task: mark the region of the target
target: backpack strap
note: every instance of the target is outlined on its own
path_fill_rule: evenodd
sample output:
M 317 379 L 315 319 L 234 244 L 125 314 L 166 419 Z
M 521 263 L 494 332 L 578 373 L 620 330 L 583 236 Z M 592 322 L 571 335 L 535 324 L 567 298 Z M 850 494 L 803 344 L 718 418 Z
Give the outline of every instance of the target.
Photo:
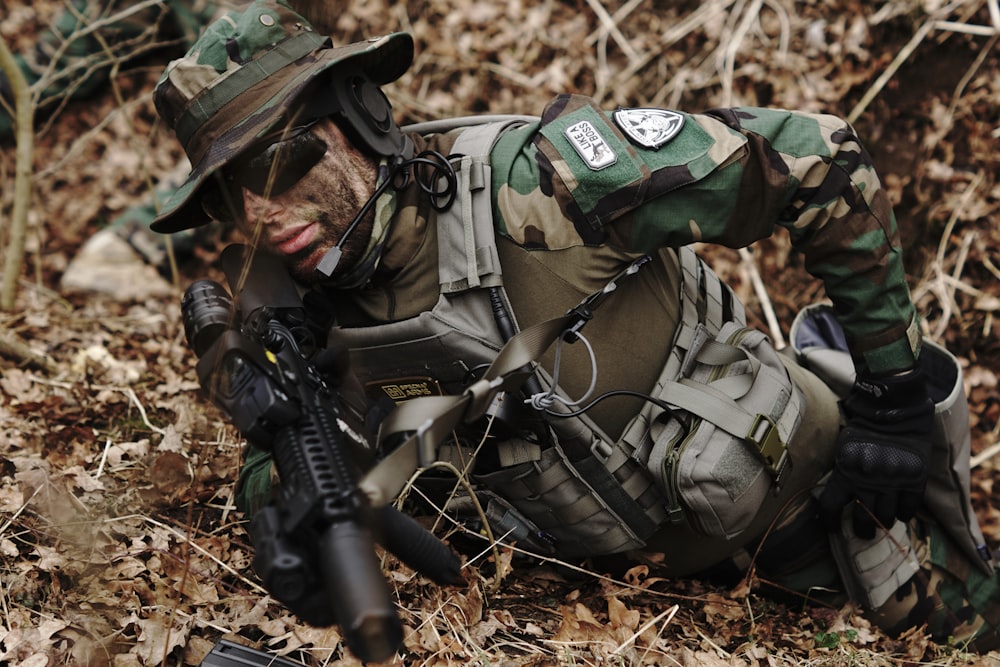
M 534 371 L 534 364 L 554 342 L 569 332 L 576 332 L 606 295 L 616 290 L 617 281 L 634 274 L 649 258 L 642 257 L 618 275 L 603 288 L 563 315 L 536 324 L 515 334 L 506 342 L 480 380 L 467 387 L 461 395 L 425 396 L 400 403 L 388 416 L 379 432 L 380 444 L 393 434 L 409 434 L 404 441 L 370 470 L 358 485 L 376 506 L 388 503 L 402 490 L 413 472 L 440 459 L 439 446 L 461 423 L 471 423 L 482 416 L 500 393 L 516 391 Z
M 457 181 L 456 200 L 452 206 L 437 215 L 438 238 L 439 278 L 442 294 L 449 294 L 481 287 L 495 287 L 502 284 L 502 272 L 496 247 L 491 192 L 490 151 L 501 134 L 509 128 L 525 122 L 520 116 L 487 121 L 467 128 L 460 134 L 452 148 L 451 162 L 455 170 Z

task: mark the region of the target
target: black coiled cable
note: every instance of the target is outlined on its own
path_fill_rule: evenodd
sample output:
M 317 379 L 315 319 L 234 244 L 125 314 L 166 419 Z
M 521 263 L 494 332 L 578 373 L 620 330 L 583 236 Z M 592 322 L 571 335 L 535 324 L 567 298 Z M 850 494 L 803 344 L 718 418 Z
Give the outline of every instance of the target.
M 439 213 L 451 207 L 457 194 L 457 177 L 454 168 L 446 157 L 435 151 L 425 151 L 412 158 L 403 159 L 395 156 L 388 165 L 389 174 L 359 210 L 335 246 L 328 251 L 318 265 L 316 271 L 325 278 L 331 277 L 339 262 L 346 241 L 372 209 L 380 196 L 391 186 L 398 191 L 403 189 L 414 183 L 425 193 L 429 195 L 431 206 Z M 443 178 L 443 185 L 437 185 Z

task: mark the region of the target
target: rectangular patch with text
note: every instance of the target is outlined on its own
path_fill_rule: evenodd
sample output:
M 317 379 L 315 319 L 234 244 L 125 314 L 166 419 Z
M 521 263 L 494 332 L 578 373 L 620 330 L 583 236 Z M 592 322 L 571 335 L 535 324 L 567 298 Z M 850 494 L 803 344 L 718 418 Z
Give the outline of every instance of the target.
M 615 164 L 617 160 L 617 156 L 611 146 L 601 135 L 589 120 L 583 120 L 569 127 L 565 131 L 566 138 L 586 164 L 592 170 L 600 170 Z

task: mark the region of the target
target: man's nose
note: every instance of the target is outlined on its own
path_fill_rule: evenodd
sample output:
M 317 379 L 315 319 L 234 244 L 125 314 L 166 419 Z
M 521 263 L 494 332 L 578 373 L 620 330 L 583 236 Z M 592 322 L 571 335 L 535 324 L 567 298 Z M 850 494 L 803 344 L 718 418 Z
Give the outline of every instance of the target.
M 267 222 L 274 219 L 283 209 L 283 206 L 277 198 L 267 198 L 256 194 L 244 188 L 244 196 L 246 203 L 247 213 L 249 221 L 254 222 Z

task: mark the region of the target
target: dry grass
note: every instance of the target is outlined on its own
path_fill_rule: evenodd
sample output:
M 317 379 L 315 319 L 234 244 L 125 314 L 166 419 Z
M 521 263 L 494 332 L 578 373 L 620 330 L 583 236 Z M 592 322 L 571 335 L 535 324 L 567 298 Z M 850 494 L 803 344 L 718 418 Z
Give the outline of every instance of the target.
M 115 665 L 196 664 L 218 636 L 235 637 L 317 665 L 356 664 L 340 650 L 337 631 L 304 627 L 267 596 L 251 573 L 248 541 L 231 504 L 240 443 L 209 406 L 195 399 L 195 381 L 174 299 L 115 304 L 58 293 L 58 276 L 79 244 L 105 221 L 145 196 L 151 182 L 174 169 L 181 153 L 155 118 L 148 94 L 163 64 L 149 57 L 123 63 L 108 93 L 89 103 L 73 103 L 38 127 L 27 261 L 16 310 L 0 314 L 0 328 L 55 365 L 48 372 L 19 365 L 28 353 L 4 349 L 0 395 L 0 661 L 13 667 L 65 664 Z M 419 41 L 416 63 L 390 93 L 402 122 L 477 112 L 537 113 L 558 92 L 582 92 L 608 105 L 660 105 L 693 110 L 729 104 L 759 104 L 832 112 L 852 119 L 867 138 L 893 197 L 909 249 L 914 297 L 925 317 L 925 331 L 962 357 L 973 412 L 974 501 L 992 545 L 1000 544 L 1000 516 L 993 487 L 1000 409 L 995 371 L 1000 361 L 994 318 L 1000 306 L 997 131 L 1000 84 L 996 42 L 1000 19 L 997 0 L 905 0 L 871 5 L 857 1 L 707 0 L 703 2 L 427 0 L 400 4 L 361 0 L 343 5 L 332 31 L 343 42 L 393 30 L 411 30 Z M 437 534 L 470 543 L 465 587 L 441 590 L 386 556 L 385 566 L 409 634 L 401 664 L 414 665 L 820 665 L 973 664 L 960 650 L 929 644 L 918 631 L 898 642 L 878 634 L 856 610 L 778 602 L 761 595 L 755 578 L 731 590 L 657 577 L 655 557 L 613 577 L 591 565 L 529 559 L 487 542 L 444 516 Z M 819 296 L 781 236 L 741 254 L 710 249 L 713 261 L 779 341 L 796 309 Z M 26 48 L 57 4 L 8 0 L 0 32 L 15 47 Z M 0 156 L 0 230 L 9 223 L 13 149 Z M 177 293 L 190 277 L 216 271 L 212 249 L 181 267 Z

